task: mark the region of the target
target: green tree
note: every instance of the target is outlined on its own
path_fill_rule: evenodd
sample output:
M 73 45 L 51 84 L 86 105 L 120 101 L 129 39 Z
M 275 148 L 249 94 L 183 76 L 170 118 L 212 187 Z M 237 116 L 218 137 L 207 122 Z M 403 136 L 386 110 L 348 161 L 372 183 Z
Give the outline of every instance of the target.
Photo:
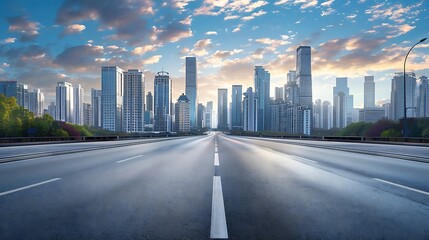
M 381 137 L 386 137 L 384 138 L 391 137 L 401 137 L 402 135 L 403 134 L 399 131 L 394 129 L 388 129 L 390 130 L 386 130 L 381 133 Z
M 361 122 L 357 122 L 349 125 L 345 128 L 344 128 L 339 132 L 339 136 L 365 136 L 369 128 L 374 124 L 371 123 Z

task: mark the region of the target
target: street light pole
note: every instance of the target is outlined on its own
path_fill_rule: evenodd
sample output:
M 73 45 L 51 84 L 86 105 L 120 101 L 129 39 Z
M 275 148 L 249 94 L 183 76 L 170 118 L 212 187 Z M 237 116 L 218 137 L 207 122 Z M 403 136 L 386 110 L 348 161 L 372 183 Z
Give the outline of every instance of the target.
M 407 58 L 409 54 L 415 46 L 427 40 L 427 38 L 424 38 L 412 46 L 406 55 L 404 62 L 403 80 L 404 88 L 404 114 L 403 131 L 403 136 L 406 137 L 407 137 L 407 114 L 406 97 L 406 64 Z

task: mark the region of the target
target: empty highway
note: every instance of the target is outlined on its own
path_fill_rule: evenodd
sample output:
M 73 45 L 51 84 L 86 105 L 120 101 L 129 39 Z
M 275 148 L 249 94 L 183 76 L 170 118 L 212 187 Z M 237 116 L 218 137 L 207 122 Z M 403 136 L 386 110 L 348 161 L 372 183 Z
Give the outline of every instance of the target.
M 429 239 L 429 156 L 429 147 L 404 146 L 249 138 L 214 133 L 206 136 L 136 141 L 58 144 L 0 148 L 0 161 L 18 156 L 17 160 L 0 163 L 0 239 L 245 239 Z

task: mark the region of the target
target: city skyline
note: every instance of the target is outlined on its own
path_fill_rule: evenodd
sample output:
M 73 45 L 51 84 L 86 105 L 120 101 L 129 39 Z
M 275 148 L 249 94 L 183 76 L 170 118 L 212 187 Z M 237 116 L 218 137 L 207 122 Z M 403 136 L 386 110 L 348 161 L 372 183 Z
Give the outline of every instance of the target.
M 363 1 L 347 3 L 332 1 L 270 1 L 210 2 L 167 1 L 163 3 L 147 1 L 126 4 L 119 1 L 116 5 L 130 6 L 120 8 L 122 13 L 115 16 L 109 14 L 109 8 L 98 10 L 93 3 L 84 1 L 46 2 L 30 7 L 30 1 L 13 2 L 4 0 L 0 5 L 8 13 L 0 22 L 1 33 L 0 38 L 0 80 L 16 80 L 29 84 L 31 89 L 40 88 L 45 94 L 45 106 L 55 98 L 55 83 L 63 81 L 81 85 L 85 90 L 85 102 L 89 102 L 90 88 L 101 89 L 98 73 L 101 66 L 115 65 L 125 69 L 142 69 L 147 79 L 152 79 L 160 69 L 168 69 L 173 83 L 173 100 L 185 91 L 185 56 L 196 56 L 198 60 L 199 102 L 203 103 L 217 99 L 216 89 L 238 84 L 246 88 L 252 86 L 253 66 L 262 65 L 271 73 L 271 95 L 274 96 L 274 88 L 285 85 L 287 72 L 294 69 L 296 47 L 300 45 L 312 46 L 313 88 L 313 99 L 332 100 L 330 93 L 337 77 L 348 77 L 351 93 L 355 98 L 355 107 L 363 107 L 363 76 L 373 75 L 376 83 L 376 101 L 390 99 L 390 81 L 396 72 L 401 70 L 403 58 L 410 45 L 429 34 L 424 24 L 428 19 L 426 1 L 411 1 L 404 3 L 397 1 Z M 410 55 L 406 71 L 415 71 L 417 76 L 428 75 L 428 43 L 423 43 Z M 145 89 L 153 92 L 153 84 L 149 82 Z M 82 15 L 72 15 L 73 9 L 82 11 Z M 115 21 L 119 16 L 123 16 L 123 21 Z M 144 30 L 137 31 L 139 26 Z

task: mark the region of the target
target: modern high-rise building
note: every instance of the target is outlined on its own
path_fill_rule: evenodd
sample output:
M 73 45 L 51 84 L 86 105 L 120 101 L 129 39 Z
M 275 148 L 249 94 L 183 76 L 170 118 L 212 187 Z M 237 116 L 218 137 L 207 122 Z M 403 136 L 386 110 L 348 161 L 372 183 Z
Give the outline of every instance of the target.
M 177 102 L 175 105 L 175 131 L 178 132 L 189 132 L 190 130 L 190 101 L 187 96 L 183 93 L 182 94 L 177 100 Z
M 55 120 L 64 122 L 73 123 L 75 122 L 74 117 L 75 117 L 74 108 L 74 93 L 72 84 L 67 82 L 58 82 L 56 88 L 56 115 Z
M 242 124 L 243 119 L 242 112 L 242 100 L 243 96 L 242 89 L 242 85 L 232 85 L 232 89 L 231 98 L 232 99 L 231 106 L 231 129 L 234 130 L 241 130 L 243 127 L 243 122 Z
M 323 106 L 322 101 L 321 99 L 317 99 L 315 102 L 313 109 L 314 127 L 315 128 L 322 129 L 323 127 Z
M 228 100 L 228 90 L 223 88 L 219 89 L 218 90 L 218 127 L 217 125 L 218 130 L 228 130 Z
M 35 116 L 42 116 L 44 113 L 44 93 L 42 93 L 40 89 L 34 89 L 33 92 L 29 92 L 29 111 L 33 112 Z
M 145 110 L 148 111 L 153 111 L 153 96 L 151 91 L 148 91 L 147 95 L 146 93 L 146 100 L 145 107 L 146 105 Z
M 93 118 L 92 123 L 93 121 L 93 126 L 98 127 L 102 127 L 102 114 L 101 107 L 102 91 L 97 89 L 92 88 L 91 91 L 91 105 L 93 112 L 92 114 Z
M 285 107 L 290 106 L 290 104 L 289 103 L 285 103 L 282 99 L 277 99 L 272 101 L 271 102 L 269 107 L 270 111 L 270 131 L 275 132 L 283 132 L 284 128 L 283 124 L 285 119 L 284 118 L 285 116 L 284 111 Z
M 419 79 L 420 84 L 419 87 L 418 107 L 418 112 L 419 117 L 429 117 L 429 82 L 428 77 L 424 76 L 421 76 Z
M 0 94 L 2 94 L 8 98 L 13 97 L 16 99 L 18 104 L 18 83 L 15 81 L 0 81 Z
M 25 84 L 18 83 L 17 86 L 17 101 L 19 105 L 26 109 L 29 109 L 29 95 L 28 86 L 29 85 Z
M 87 103 L 83 103 L 83 125 L 88 126 L 93 126 L 93 123 L 94 119 L 92 113 L 93 115 L 93 110 L 91 104 Z
M 275 98 L 273 99 L 278 100 L 284 100 L 284 92 L 283 87 L 275 87 Z
M 84 97 L 84 90 L 79 83 L 73 87 L 74 97 L 73 95 L 74 103 L 74 124 L 81 125 L 83 125 L 84 117 L 83 109 Z
M 172 82 L 169 76 L 169 72 L 162 71 L 158 72 L 154 79 L 154 131 L 159 131 L 163 132 L 168 131 L 172 131 L 172 104 L 173 106 L 172 99 Z
M 299 102 L 299 88 L 297 83 L 296 82 L 296 71 L 289 70 L 289 72 L 287 75 L 287 82 L 284 87 L 285 89 L 285 101 L 290 103 L 292 105 L 297 105 Z
M 374 108 L 375 106 L 375 87 L 374 76 L 365 76 L 364 79 L 364 108 Z
M 206 107 L 201 103 L 198 104 L 197 119 L 197 126 L 200 130 L 201 129 L 205 127 L 205 123 Z
M 50 104 L 48 106 L 48 113 L 54 120 L 56 117 L 56 107 L 55 102 L 50 102 Z
M 257 115 L 258 119 L 257 123 L 258 125 L 257 130 L 270 130 L 269 123 L 269 109 L 268 109 L 270 101 L 270 73 L 263 68 L 265 67 L 259 66 L 255 66 L 254 81 L 255 90 L 256 98 L 258 102 L 258 111 Z
M 312 107 L 313 102 L 312 99 L 312 84 L 311 61 L 311 46 L 301 46 L 297 48 L 296 55 L 296 81 L 299 87 L 299 105 L 306 107 Z
M 153 125 L 154 118 L 153 103 L 153 96 L 151 92 L 152 91 L 149 91 L 146 96 L 145 110 L 145 114 L 144 121 L 145 125 Z
M 26 109 L 29 109 L 29 98 L 28 85 L 26 84 L 22 84 L 15 81 L 0 81 L 0 94 L 2 94 L 9 98 L 9 97 L 13 97 L 17 100 L 17 104 Z
M 397 72 L 392 79 L 391 92 L 391 103 L 390 108 L 391 106 L 390 115 L 391 113 L 390 119 L 394 120 L 398 120 L 404 118 L 404 82 L 403 78 L 404 76 L 402 72 Z M 407 72 L 405 76 L 406 76 L 406 99 L 407 113 L 407 117 L 411 118 L 416 117 L 416 106 L 417 108 L 416 99 L 416 78 L 415 73 L 411 72 Z
M 333 119 L 334 127 L 337 128 L 343 128 L 347 126 L 347 98 L 346 94 L 342 91 L 338 92 L 334 96 L 333 115 Z
M 102 128 L 107 130 L 119 132 L 122 131 L 123 105 L 123 99 L 124 85 L 123 87 L 124 74 L 122 69 L 116 66 L 103 66 L 101 70 L 102 100 L 101 108 L 102 110 Z
M 245 93 L 243 93 L 244 97 L 243 102 L 243 130 L 246 131 L 251 131 L 255 132 L 258 131 L 258 123 L 257 125 L 258 117 L 257 118 L 258 110 L 258 103 L 255 92 L 253 92 L 253 90 L 250 86 Z
M 323 101 L 323 108 L 322 112 L 323 118 L 323 129 L 331 129 L 333 126 L 333 118 L 332 120 L 333 114 L 333 108 L 330 102 L 328 101 Z
M 211 129 L 213 126 L 212 122 L 213 112 L 213 101 L 208 101 L 206 106 L 205 119 L 205 127 L 209 129 Z
M 347 126 L 353 122 L 353 95 L 350 95 L 348 84 L 348 78 L 346 77 L 339 77 L 341 78 L 336 78 L 336 85 L 333 89 L 333 108 L 334 116 L 333 120 L 334 126 L 335 128 L 342 128 Z M 337 106 L 342 108 L 344 106 L 338 106 L 337 104 L 339 103 L 337 97 L 339 92 L 341 92 L 345 95 L 343 100 L 341 97 L 341 104 L 344 102 L 342 102 L 344 99 L 345 108 L 345 123 L 344 127 L 341 119 L 341 121 L 336 121 L 340 119 L 339 116 L 334 115 L 337 113 L 337 114 L 341 113 L 342 115 L 342 109 L 337 111 L 335 108 L 337 107 Z M 341 123 L 341 127 L 339 126 L 340 122 Z
M 131 69 L 124 73 L 124 87 L 123 110 L 123 131 L 130 133 L 137 133 L 144 132 L 144 111 L 145 89 L 145 81 L 143 72 L 137 69 Z
M 196 128 L 197 126 L 197 111 L 198 97 L 197 86 L 198 88 L 197 81 L 197 70 L 196 57 L 186 57 L 185 71 L 186 89 L 186 95 L 189 99 L 190 103 L 190 118 L 191 128 Z

